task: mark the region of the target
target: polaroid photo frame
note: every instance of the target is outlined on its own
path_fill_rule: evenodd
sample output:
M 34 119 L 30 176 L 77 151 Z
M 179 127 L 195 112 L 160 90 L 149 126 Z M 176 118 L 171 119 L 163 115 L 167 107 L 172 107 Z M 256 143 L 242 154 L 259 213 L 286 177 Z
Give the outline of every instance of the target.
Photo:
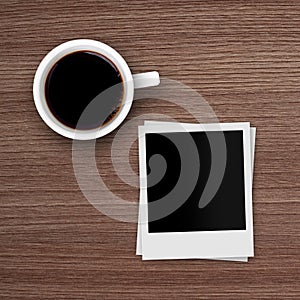
M 141 220 L 147 220 L 140 227 L 142 235 L 142 249 L 143 259 L 159 259 L 200 258 L 224 257 L 227 259 L 232 258 L 234 259 L 244 257 L 253 256 L 253 232 L 252 209 L 252 196 L 251 192 L 252 182 L 252 175 L 250 145 L 250 127 L 249 123 L 232 123 L 230 124 L 181 124 L 178 126 L 164 124 L 164 126 L 150 125 L 139 128 L 140 162 L 140 170 L 141 178 L 146 178 L 145 133 L 152 133 L 173 132 L 222 131 L 242 131 L 243 135 L 244 175 L 246 226 L 246 230 L 207 231 L 176 233 L 172 232 L 154 233 L 149 233 L 148 229 L 147 214 L 147 190 L 141 187 L 141 198 L 140 200 L 141 206 L 140 214 Z M 142 187 L 145 182 L 141 182 Z
M 250 133 L 251 155 L 252 177 L 253 180 L 254 166 L 255 143 L 256 132 L 256 128 L 254 127 L 250 127 Z M 137 232 L 136 255 L 142 255 L 143 252 L 142 247 L 142 238 L 141 229 L 142 225 L 139 220 L 137 230 Z M 220 258 L 221 257 L 216 257 L 212 258 L 208 258 L 206 259 L 217 260 L 233 261 L 242 262 L 246 262 L 248 261 L 248 257 L 232 257 L 228 258 L 224 257 Z M 158 121 L 145 121 L 144 123 L 144 127 L 148 125 L 164 127 L 162 126 L 166 125 L 170 125 L 175 124 L 175 127 L 177 123 L 172 122 Z M 198 124 L 190 123 L 183 123 L 187 125 L 193 126 L 196 128 L 200 127 L 199 126 Z M 201 256 L 197 258 L 201 259 Z M 142 198 L 142 193 L 140 193 Z M 139 214 L 140 212 L 140 207 L 139 209 Z M 173 255 L 172 258 L 174 258 Z
M 252 127 L 250 129 L 251 149 L 251 153 L 252 171 L 252 176 L 253 178 L 254 158 L 256 128 Z M 141 229 L 141 225 L 142 224 L 138 223 L 137 234 L 136 255 L 142 255 L 142 242 Z M 144 121 L 144 126 L 150 125 L 154 125 L 162 127 L 162 126 L 167 125 L 175 124 L 177 123 L 158 121 Z M 218 258 L 214 257 L 216 258 L 210 258 L 208 259 L 221 260 L 247 262 L 249 258 L 245 257 L 229 258 L 222 257 L 224 258 Z M 197 128 L 200 125 L 196 124 L 190 124 L 190 123 L 188 124 Z

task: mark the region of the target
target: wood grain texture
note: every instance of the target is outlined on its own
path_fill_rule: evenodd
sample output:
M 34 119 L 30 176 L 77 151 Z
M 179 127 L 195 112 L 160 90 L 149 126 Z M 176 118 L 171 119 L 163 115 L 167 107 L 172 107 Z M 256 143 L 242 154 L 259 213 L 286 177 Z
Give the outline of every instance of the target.
M 7 299 L 200 299 L 300 299 L 300 235 L 299 177 L 300 173 L 299 144 L 300 82 L 300 1 L 147 1 L 8 1 L 0 0 L 0 109 L 0 299 Z M 36 67 L 47 52 L 59 43 L 76 38 L 92 38 L 109 44 L 122 54 L 134 72 L 158 70 L 161 75 L 183 82 L 202 94 L 212 107 L 221 122 L 248 121 L 257 128 L 257 137 L 253 193 L 254 209 L 255 256 L 248 264 L 197 260 L 143 262 L 135 254 L 136 224 L 117 222 L 100 213 L 88 203 L 79 189 L 73 171 L 71 156 L 72 142 L 53 133 L 40 119 L 34 107 L 32 96 L 32 84 Z M 133 201 L 138 201 L 138 190 L 124 184 L 111 170 L 110 147 L 114 133 L 102 139 L 96 154 L 99 169 L 104 179 L 114 192 Z M 162 112 L 181 121 L 194 121 L 189 114 L 172 105 L 157 100 L 146 104 L 137 102 L 130 113 L 129 119 L 149 111 Z M 138 163 L 137 148 L 133 146 L 131 162 L 136 171 Z

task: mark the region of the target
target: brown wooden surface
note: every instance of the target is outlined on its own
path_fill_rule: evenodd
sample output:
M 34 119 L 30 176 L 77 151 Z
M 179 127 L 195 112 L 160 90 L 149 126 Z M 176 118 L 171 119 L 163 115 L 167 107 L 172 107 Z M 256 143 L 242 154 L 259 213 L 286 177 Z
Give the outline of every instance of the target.
M 0 198 L 0 299 L 20 299 L 159 299 L 176 298 L 248 299 L 261 298 L 300 299 L 299 187 L 300 43 L 300 2 L 248 1 L 144 1 L 1 1 L 0 6 Z M 157 70 L 164 76 L 181 81 L 200 92 L 213 108 L 222 122 L 249 121 L 257 128 L 257 139 L 254 180 L 254 209 L 255 257 L 246 264 L 228 262 L 195 260 L 142 262 L 135 254 L 136 224 L 121 223 L 104 216 L 89 204 L 79 189 L 74 176 L 71 158 L 72 142 L 54 133 L 42 122 L 35 109 L 32 97 L 32 81 L 39 62 L 48 51 L 60 43 L 75 38 L 91 38 L 110 44 L 123 55 L 134 72 Z M 138 190 L 125 185 L 112 172 L 108 153 L 113 134 L 102 140 L 105 147 L 97 152 L 97 159 L 105 179 L 116 192 L 137 202 Z M 128 118 L 145 113 L 151 107 L 154 112 L 163 112 L 182 121 L 194 121 L 188 114 L 164 102 L 156 101 L 145 106 L 136 102 Z M 136 171 L 138 163 L 137 148 L 133 147 L 131 163 Z

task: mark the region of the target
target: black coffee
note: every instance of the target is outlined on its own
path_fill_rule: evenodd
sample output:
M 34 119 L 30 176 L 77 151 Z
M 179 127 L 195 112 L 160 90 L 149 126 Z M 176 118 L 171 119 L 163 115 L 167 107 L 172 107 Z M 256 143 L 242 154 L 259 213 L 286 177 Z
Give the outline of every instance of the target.
M 116 66 L 107 58 L 97 53 L 89 51 L 79 51 L 67 55 L 60 59 L 51 69 L 47 77 L 45 87 L 45 95 L 48 106 L 52 113 L 60 122 L 69 127 L 80 129 L 89 129 L 96 128 L 107 123 L 113 119 L 118 113 L 122 104 L 123 90 L 122 78 L 120 73 Z

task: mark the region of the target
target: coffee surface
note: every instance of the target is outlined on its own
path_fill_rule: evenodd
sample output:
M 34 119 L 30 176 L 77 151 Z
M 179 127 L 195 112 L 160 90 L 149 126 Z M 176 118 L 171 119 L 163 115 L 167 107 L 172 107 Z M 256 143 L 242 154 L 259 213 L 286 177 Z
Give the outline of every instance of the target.
M 111 121 L 118 113 L 122 104 L 123 90 L 122 78 L 120 72 L 114 64 L 107 58 L 97 53 L 89 51 L 78 51 L 67 55 L 60 59 L 52 68 L 48 74 L 45 85 L 45 95 L 48 106 L 55 118 L 68 127 L 80 129 L 90 129 L 99 127 Z

